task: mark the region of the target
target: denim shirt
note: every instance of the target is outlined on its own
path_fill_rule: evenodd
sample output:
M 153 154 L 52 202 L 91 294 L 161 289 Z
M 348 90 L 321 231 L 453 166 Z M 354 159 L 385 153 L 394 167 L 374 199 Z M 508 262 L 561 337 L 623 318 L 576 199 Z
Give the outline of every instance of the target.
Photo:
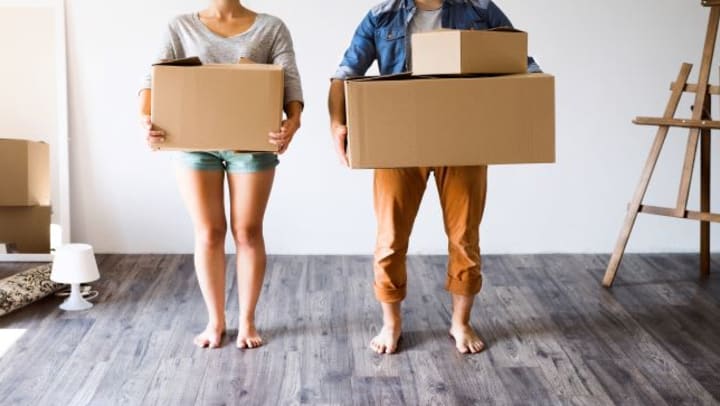
M 357 29 L 340 65 L 333 78 L 338 79 L 364 75 L 375 60 L 378 61 L 380 74 L 385 75 L 401 73 L 408 70 L 407 50 L 410 45 L 409 25 L 416 13 L 415 0 L 387 0 L 372 9 L 366 16 Z M 484 30 L 501 27 L 512 27 L 510 20 L 492 0 L 444 0 L 442 8 L 442 27 L 449 29 Z M 528 58 L 528 72 L 541 72 L 540 68 L 532 58 Z

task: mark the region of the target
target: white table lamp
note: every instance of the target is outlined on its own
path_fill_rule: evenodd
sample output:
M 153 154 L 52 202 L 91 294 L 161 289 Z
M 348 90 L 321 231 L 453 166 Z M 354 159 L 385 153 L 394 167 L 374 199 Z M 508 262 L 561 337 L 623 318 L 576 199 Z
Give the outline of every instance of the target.
M 71 292 L 69 297 L 61 304 L 60 308 L 67 311 L 78 311 L 90 309 L 93 305 L 82 297 L 80 290 L 80 284 L 87 283 L 98 280 L 100 277 L 92 246 L 84 244 L 69 244 L 59 248 L 55 253 L 51 275 L 51 280 L 57 282 L 71 285 Z

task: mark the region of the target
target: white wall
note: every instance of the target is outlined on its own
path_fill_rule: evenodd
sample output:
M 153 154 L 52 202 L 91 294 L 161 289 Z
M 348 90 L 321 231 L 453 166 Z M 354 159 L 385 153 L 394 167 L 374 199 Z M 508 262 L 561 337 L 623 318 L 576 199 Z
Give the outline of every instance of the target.
M 516 26 L 530 31 L 532 52 L 546 71 L 557 74 L 558 140 L 558 165 L 549 166 L 492 167 L 488 208 L 482 230 L 482 246 L 486 253 L 583 252 L 609 252 L 612 248 L 655 130 L 631 125 L 634 115 L 661 115 L 669 95 L 668 87 L 683 61 L 699 62 L 707 15 L 698 1 L 656 0 L 557 0 L 549 2 L 498 0 Z M 191 227 L 176 190 L 169 155 L 147 152 L 137 128 L 136 92 L 139 80 L 150 64 L 160 34 L 171 15 L 202 8 L 203 0 L 104 1 L 72 0 L 68 7 L 71 104 L 73 231 L 76 240 L 94 243 L 99 252 L 191 252 L 192 244 Z M 377 0 L 281 0 L 271 1 L 246 1 L 253 8 L 283 17 L 293 33 L 306 93 L 307 109 L 302 130 L 280 167 L 266 222 L 266 236 L 270 252 L 288 254 L 371 254 L 375 227 L 371 202 L 371 172 L 341 169 L 334 156 L 329 139 L 325 104 L 328 81 L 358 22 Z M 641 217 L 630 244 L 631 251 L 692 251 L 697 249 L 698 225 L 677 220 Z M 442 253 L 446 247 L 436 193 L 431 186 L 419 217 L 411 248 L 414 253 Z M 653 203 L 672 204 L 676 196 L 685 132 L 673 132 L 649 198 Z M 689 102 L 679 110 L 689 116 Z M 693 188 L 693 206 L 697 201 L 697 188 Z M 712 246 L 720 249 L 720 238 Z
M 13 97 L 0 97 L 0 138 L 25 139 L 48 142 L 51 147 L 52 168 L 57 168 L 57 152 L 55 145 L 58 133 L 56 42 L 55 12 L 53 8 L 42 5 L 24 5 L 0 1 L 0 50 L 2 50 L 2 60 L 0 64 L 0 95 L 7 94 Z M 52 200 L 56 205 L 59 201 L 58 174 L 53 170 L 51 182 Z M 30 31 L 27 23 L 30 19 L 37 26 Z M 22 41 L 18 41 L 18 36 L 22 36 Z

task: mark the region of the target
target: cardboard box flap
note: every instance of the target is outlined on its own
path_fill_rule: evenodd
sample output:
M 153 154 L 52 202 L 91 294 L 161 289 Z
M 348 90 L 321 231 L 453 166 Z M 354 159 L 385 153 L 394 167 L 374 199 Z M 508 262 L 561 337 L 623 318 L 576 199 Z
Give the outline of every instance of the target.
M 413 36 L 417 35 L 418 36 L 436 34 L 439 32 L 446 33 L 479 32 L 497 32 L 504 33 L 502 32 L 513 33 L 527 33 L 527 32 L 512 27 L 506 26 L 501 27 L 497 27 L 489 29 L 484 30 L 466 29 L 459 29 L 443 28 L 429 31 L 414 33 Z
M 210 64 L 202 65 L 202 68 L 210 70 L 212 69 L 231 70 L 246 71 L 263 72 L 279 72 L 283 70 L 283 67 L 279 65 L 267 64 L 241 63 L 236 64 Z
M 521 33 L 526 33 L 525 31 L 521 30 L 512 27 L 506 26 L 502 26 L 504 27 L 498 27 L 486 30 L 492 32 L 502 32 Z
M 384 81 L 415 80 L 419 80 L 451 78 L 475 78 L 490 77 L 507 76 L 502 74 L 482 74 L 474 73 L 452 74 L 430 74 L 416 75 L 411 72 L 405 72 L 403 73 L 377 76 L 357 77 L 353 77 L 346 79 L 346 81 L 353 82 L 365 82 Z
M 402 80 L 413 79 L 412 72 L 402 72 L 402 73 L 386 75 L 372 76 L 364 76 L 351 77 L 345 80 L 347 81 L 360 82 L 383 81 Z
M 172 60 L 168 60 L 157 63 L 151 66 L 182 66 L 187 67 L 198 66 L 202 66 L 203 64 L 199 57 L 188 57 L 190 58 L 185 58 Z

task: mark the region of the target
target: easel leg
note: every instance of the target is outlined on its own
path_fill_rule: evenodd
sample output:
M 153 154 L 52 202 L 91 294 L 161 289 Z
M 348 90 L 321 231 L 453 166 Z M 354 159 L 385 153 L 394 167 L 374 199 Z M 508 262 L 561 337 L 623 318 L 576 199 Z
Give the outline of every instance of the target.
M 658 160 L 669 131 L 669 127 L 664 126 L 659 128 L 655 139 L 643 171 L 640 182 L 630 205 L 617 242 L 606 271 L 603 281 L 604 287 L 611 287 L 614 281 L 632 231 Z M 689 77 L 693 65 L 687 63 L 682 65 L 681 70 L 677 78 L 669 101 L 664 114 L 665 118 L 672 118 L 675 114 Z
M 701 162 L 701 171 L 700 175 L 701 181 L 701 193 L 700 210 L 703 212 L 710 212 L 711 208 L 711 130 L 703 130 L 701 134 L 701 144 L 700 148 Z M 701 277 L 708 277 L 710 274 L 710 251 L 711 223 L 703 220 L 700 225 L 700 269 Z M 710 97 L 708 97 L 703 108 L 703 119 L 710 119 L 711 115 L 711 106 Z
M 640 183 L 637 188 L 632 202 L 628 208 L 628 212 L 625 219 L 617 242 L 606 271 L 603 282 L 603 286 L 607 287 L 611 287 L 613 283 L 624 253 L 637 217 L 640 211 L 640 207 L 648 188 L 653 173 L 667 136 L 668 131 L 668 127 L 662 127 L 655 139 L 649 156 L 645 165 Z

